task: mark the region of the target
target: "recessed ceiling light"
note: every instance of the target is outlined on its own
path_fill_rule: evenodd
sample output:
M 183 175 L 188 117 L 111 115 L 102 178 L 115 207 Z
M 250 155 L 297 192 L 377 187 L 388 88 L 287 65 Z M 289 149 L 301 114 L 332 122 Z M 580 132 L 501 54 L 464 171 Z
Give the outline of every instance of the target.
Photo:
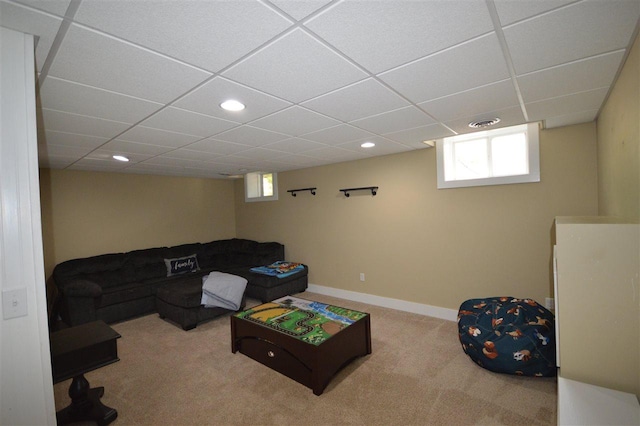
M 362 143 L 361 146 L 363 148 L 371 148 L 375 146 L 375 143 L 371 142 L 364 142 L 366 143 Z
M 244 109 L 245 105 L 240 102 L 236 100 L 228 100 L 220 104 L 220 107 L 228 111 L 240 111 Z
M 113 155 L 112 158 L 119 161 L 126 162 L 131 161 L 127 157 L 119 155 Z

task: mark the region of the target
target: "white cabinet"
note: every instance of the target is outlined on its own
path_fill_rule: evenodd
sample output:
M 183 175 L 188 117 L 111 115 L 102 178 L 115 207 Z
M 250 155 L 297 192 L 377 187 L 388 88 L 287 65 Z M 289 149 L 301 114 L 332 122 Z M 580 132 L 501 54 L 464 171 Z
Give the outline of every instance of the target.
M 640 226 L 637 222 L 604 217 L 557 217 L 555 225 L 554 268 L 558 362 L 560 379 L 610 389 L 630 394 L 640 395 Z M 559 387 L 559 403 L 572 400 L 570 393 L 577 386 Z M 559 415 L 567 412 L 567 406 L 559 407 Z
M 557 280 L 556 287 L 559 364 L 561 375 L 566 378 L 622 391 L 640 394 L 640 290 L 639 286 L 640 264 L 640 235 L 638 223 L 630 223 L 603 217 L 557 217 L 556 222 L 556 238 L 555 259 Z

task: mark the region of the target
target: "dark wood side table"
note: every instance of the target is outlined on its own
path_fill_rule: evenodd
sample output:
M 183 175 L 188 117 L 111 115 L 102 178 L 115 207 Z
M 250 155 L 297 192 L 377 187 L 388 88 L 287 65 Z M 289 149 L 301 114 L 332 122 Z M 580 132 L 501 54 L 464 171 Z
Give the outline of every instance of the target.
M 91 388 L 83 374 L 118 361 L 116 339 L 121 338 L 119 334 L 101 320 L 53 332 L 50 337 L 53 377 L 54 384 L 73 377 L 69 392 L 72 402 L 69 406 L 57 412 L 56 416 L 58 425 L 74 422 L 91 420 L 96 421 L 99 426 L 107 425 L 117 418 L 117 411 L 102 404 L 100 399 L 104 394 L 104 387 Z

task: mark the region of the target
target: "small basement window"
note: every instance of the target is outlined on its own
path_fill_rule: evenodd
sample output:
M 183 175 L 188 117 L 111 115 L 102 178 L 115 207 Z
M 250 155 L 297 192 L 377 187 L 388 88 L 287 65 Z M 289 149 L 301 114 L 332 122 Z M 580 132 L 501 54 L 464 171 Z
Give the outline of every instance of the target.
M 540 182 L 539 157 L 539 144 L 538 123 L 531 123 L 522 125 L 461 135 L 445 138 L 436 142 L 438 189 L 533 182 Z
M 244 178 L 245 186 L 245 202 L 268 201 L 278 200 L 277 173 L 267 172 L 254 172 L 245 174 Z

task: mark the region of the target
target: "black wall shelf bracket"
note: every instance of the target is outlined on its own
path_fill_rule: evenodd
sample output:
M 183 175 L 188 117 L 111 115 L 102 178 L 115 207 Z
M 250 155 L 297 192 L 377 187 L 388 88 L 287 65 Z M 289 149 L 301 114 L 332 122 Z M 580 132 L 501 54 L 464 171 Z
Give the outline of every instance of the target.
M 287 192 L 291 193 L 292 196 L 295 197 L 297 196 L 297 192 L 308 191 L 313 195 L 316 195 L 316 187 L 311 187 L 313 188 L 307 188 L 288 190 Z
M 378 190 L 378 186 L 370 186 L 368 187 L 350 188 L 344 189 L 340 189 L 341 193 L 342 191 L 346 197 L 350 196 L 349 192 L 355 191 L 366 190 L 370 190 L 373 197 L 374 196 L 376 195 Z

